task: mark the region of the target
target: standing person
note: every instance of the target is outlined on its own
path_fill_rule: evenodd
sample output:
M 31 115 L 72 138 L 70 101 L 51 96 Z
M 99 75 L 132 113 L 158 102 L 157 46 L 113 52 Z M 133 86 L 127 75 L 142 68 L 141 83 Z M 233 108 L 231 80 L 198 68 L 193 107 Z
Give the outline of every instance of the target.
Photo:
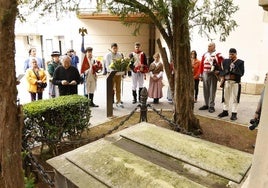
M 112 43 L 111 46 L 111 50 L 105 57 L 105 61 L 108 75 L 111 71 L 113 71 L 114 70 L 110 68 L 110 64 L 115 60 L 119 59 L 123 59 L 123 55 L 122 54 L 118 52 L 118 47 L 117 43 Z M 120 75 L 115 75 L 113 79 L 113 87 L 115 88 L 116 98 L 116 106 L 118 106 L 124 108 L 123 103 L 121 100 L 121 82 L 122 76 Z M 114 99 L 114 96 L 113 97 Z
M 240 100 L 241 88 L 241 78 L 244 74 L 244 61 L 237 58 L 237 52 L 235 48 L 231 48 L 229 51 L 229 59 L 225 59 L 222 64 L 222 68 L 221 75 L 224 83 L 223 86 L 223 112 L 218 115 L 219 119 L 220 118 L 230 115 L 228 114 L 229 106 L 230 101 L 232 104 L 232 114 L 230 119 L 233 120 L 237 120 L 237 110 L 238 104 Z
M 103 59 L 103 75 L 107 75 L 107 71 L 105 59 Z
M 76 52 L 72 49 L 70 49 L 67 51 L 67 55 L 71 58 L 71 66 L 72 66 L 78 69 L 77 63 L 78 64 L 79 63 L 79 59 L 77 55 L 76 56 Z
M 154 59 L 154 61 L 150 64 L 149 69 L 150 76 L 148 93 L 148 97 L 153 98 L 153 103 L 158 104 L 159 102 L 159 98 L 162 98 L 163 94 L 162 89 L 163 85 L 162 81 L 163 77 L 163 65 L 161 61 L 160 60 L 160 55 L 159 53 L 155 53 L 153 57 Z
M 36 57 L 36 48 L 32 47 L 32 49 L 31 47 L 29 51 L 28 54 L 29 52 L 29 57 L 25 60 L 24 65 L 24 71 L 25 73 L 27 69 L 32 67 L 32 65 L 30 61 L 32 58 L 35 58 L 37 62 L 39 68 L 43 68 L 44 70 L 44 66 L 43 61 L 41 58 Z
M 196 104 L 197 100 L 199 91 L 199 81 L 200 69 L 199 71 L 200 67 L 200 60 L 197 59 L 197 53 L 194 49 L 192 52 L 191 50 L 191 59 L 192 67 L 194 82 L 194 101 Z
M 251 130 L 253 130 L 258 126 L 261 116 L 262 107 L 264 95 L 265 87 L 264 87 L 261 93 L 261 95 L 258 103 L 257 106 L 254 116 L 254 118 L 250 120 L 250 124 L 251 124 L 248 128 Z M 264 82 L 265 86 L 268 79 L 268 73 L 266 73 Z
M 72 54 L 71 59 L 72 57 L 71 65 L 77 68 L 78 70 L 79 58 L 76 54 L 76 51 L 72 50 L 71 52 Z
M 134 52 L 132 52 L 129 56 L 132 60 L 131 64 L 130 65 L 132 80 L 132 91 L 133 99 L 132 103 L 134 104 L 137 103 L 137 87 L 139 88 L 138 93 L 138 99 L 140 102 L 140 96 L 142 88 L 143 88 L 144 80 L 146 77 L 145 73 L 149 72 L 148 71 L 147 61 L 145 53 L 142 51 L 141 50 L 141 44 L 138 42 L 137 41 L 134 45 Z
M 52 59 L 53 60 L 49 62 L 48 61 L 47 70 L 49 74 L 49 97 L 51 98 L 55 98 L 55 97 L 59 96 L 58 86 L 54 85 L 52 82 L 54 72 L 57 67 L 61 64 L 60 61 L 60 52 L 58 51 L 53 51 L 51 55 Z
M 39 68 L 36 57 L 29 60 L 29 61 L 31 64 L 31 68 L 28 68 L 26 71 L 26 79 L 28 83 L 28 90 L 31 96 L 31 101 L 35 101 L 37 95 L 38 100 L 41 100 L 42 98 L 44 89 L 46 85 L 46 75 L 44 69 L 40 68 Z
M 94 98 L 94 93 L 96 89 L 97 85 L 97 75 L 96 73 L 100 70 L 102 70 L 102 66 L 101 62 L 94 59 L 92 54 L 93 48 L 89 47 L 85 49 L 86 57 L 87 62 L 88 60 L 89 68 L 85 71 L 86 83 L 86 93 L 87 93 L 90 100 L 90 106 L 93 107 L 99 107 L 98 105 L 94 104 L 93 100 Z
M 55 85 L 58 85 L 59 89 L 59 94 L 60 96 L 67 95 L 78 94 L 78 90 L 77 86 L 80 82 L 80 75 L 78 71 L 75 67 L 71 66 L 71 59 L 69 56 L 65 55 L 62 58 L 62 65 L 58 66 L 55 71 L 53 75 L 52 83 Z
M 204 100 L 205 104 L 201 107 L 200 106 L 199 110 L 207 110 L 211 113 L 215 112 L 215 99 L 217 87 L 217 83 L 219 74 L 219 72 L 221 69 L 221 64 L 223 60 L 221 53 L 215 51 L 216 48 L 215 43 L 211 42 L 208 46 L 208 50 L 202 57 L 201 63 L 200 66 L 200 78 L 202 82 L 203 80 L 203 88 Z

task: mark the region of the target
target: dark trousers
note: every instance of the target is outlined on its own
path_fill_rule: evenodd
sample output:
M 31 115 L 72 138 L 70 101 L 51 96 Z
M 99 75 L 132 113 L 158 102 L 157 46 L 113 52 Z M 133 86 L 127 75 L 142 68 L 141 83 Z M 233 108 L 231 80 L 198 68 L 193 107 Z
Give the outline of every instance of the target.
M 194 99 L 197 99 L 199 91 L 199 79 L 194 79 Z
M 42 99 L 42 95 L 43 93 L 42 92 L 34 93 L 30 92 L 31 97 L 31 101 L 36 101 L 36 97 L 37 95 L 39 101 L 40 100 Z

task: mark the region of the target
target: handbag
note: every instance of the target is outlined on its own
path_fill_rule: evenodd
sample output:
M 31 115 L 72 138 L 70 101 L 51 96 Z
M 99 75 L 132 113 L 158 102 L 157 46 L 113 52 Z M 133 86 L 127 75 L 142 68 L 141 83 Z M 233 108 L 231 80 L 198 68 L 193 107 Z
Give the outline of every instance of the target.
M 39 83 L 36 85 L 40 88 L 46 88 L 47 87 L 47 83 Z
M 42 83 L 37 83 L 37 87 L 40 88 L 46 88 L 47 87 L 47 83 L 45 82 L 46 83 L 40 82 Z M 33 71 L 37 79 L 40 80 L 40 77 L 36 74 L 34 70 Z

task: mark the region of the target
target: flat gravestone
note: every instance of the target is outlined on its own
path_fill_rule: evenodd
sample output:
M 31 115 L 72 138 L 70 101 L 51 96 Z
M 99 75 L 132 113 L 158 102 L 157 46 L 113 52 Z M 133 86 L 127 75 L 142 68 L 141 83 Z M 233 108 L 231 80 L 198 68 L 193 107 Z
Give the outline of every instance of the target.
M 140 187 L 153 188 L 157 187 L 161 188 L 166 187 L 190 188 L 207 187 L 225 187 L 229 180 L 240 183 L 250 167 L 252 155 L 199 139 L 188 136 L 146 123 L 141 123 L 134 126 L 99 140 L 76 149 L 72 151 L 56 157 L 47 161 L 55 169 L 56 177 L 56 186 L 63 188 L 80 187 L 84 188 L 91 187 L 122 187 L 133 188 Z
M 252 160 L 252 155 L 248 153 L 242 152 L 234 149 L 210 142 L 206 141 L 186 135 L 175 132 L 150 124 L 141 124 L 141 125 L 132 127 L 132 128 L 125 130 L 120 133 L 120 136 L 124 137 L 133 141 L 169 155 L 174 157 L 187 163 L 205 170 L 216 174 L 224 177 L 237 183 L 240 183 L 244 176 L 250 168 Z

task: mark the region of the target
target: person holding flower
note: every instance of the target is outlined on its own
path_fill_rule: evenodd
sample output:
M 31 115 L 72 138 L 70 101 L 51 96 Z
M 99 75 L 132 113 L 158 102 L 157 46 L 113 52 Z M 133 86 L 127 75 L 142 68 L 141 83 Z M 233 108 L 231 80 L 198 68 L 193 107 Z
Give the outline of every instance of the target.
M 118 52 L 118 47 L 117 43 L 112 43 L 111 45 L 111 49 L 109 53 L 105 55 L 105 60 L 107 71 L 108 74 L 113 71 L 119 71 L 121 70 L 116 70 L 116 68 L 115 66 L 111 66 L 118 62 L 122 60 L 123 59 L 123 55 L 122 54 Z M 113 87 L 115 88 L 116 98 L 116 106 L 118 106 L 124 108 L 123 103 L 121 100 L 121 83 L 122 75 L 115 75 L 113 79 Z M 114 95 L 113 98 L 114 100 Z
M 131 76 L 132 74 L 132 90 L 133 100 L 132 102 L 133 104 L 137 103 L 137 87 L 139 88 L 138 93 L 138 99 L 140 102 L 140 97 L 141 91 L 143 87 L 144 81 L 144 79 L 146 79 L 145 75 L 148 71 L 147 61 L 145 53 L 142 51 L 141 50 L 141 44 L 138 42 L 136 42 L 134 46 L 135 50 L 129 56 L 131 59 L 132 60 L 130 66 L 129 66 L 132 71 Z
M 88 69 L 84 72 L 86 80 L 86 93 L 90 100 L 90 106 L 93 107 L 100 107 L 93 102 L 94 97 L 94 93 L 96 89 L 97 85 L 97 72 L 101 71 L 102 70 L 102 66 L 101 62 L 94 59 L 92 53 L 93 49 L 92 47 L 88 47 L 85 49 L 86 57 L 85 61 L 89 62 L 88 63 Z

